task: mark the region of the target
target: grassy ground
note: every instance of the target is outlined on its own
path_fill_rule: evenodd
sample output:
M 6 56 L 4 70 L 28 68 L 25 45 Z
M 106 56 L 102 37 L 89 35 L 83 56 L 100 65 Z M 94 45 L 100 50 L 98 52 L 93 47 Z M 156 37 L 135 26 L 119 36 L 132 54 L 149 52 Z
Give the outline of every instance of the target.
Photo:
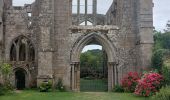
M 95 79 L 97 80 L 93 79 L 89 80 L 91 79 L 81 79 L 80 82 L 80 91 L 86 92 L 87 91 L 91 91 L 92 92 L 96 91 L 100 92 L 98 91 L 102 92 L 107 91 L 108 86 L 106 85 L 108 84 L 106 80 L 102 79 L 104 80 L 100 79 Z
M 126 93 L 115 93 L 99 92 L 82 92 L 78 93 L 68 92 L 55 92 L 41 93 L 37 91 L 29 90 L 25 90 L 27 91 L 18 91 L 12 94 L 9 94 L 4 96 L 0 96 L 0 100 L 148 100 L 148 98 L 139 97 L 132 95 L 134 94 Z

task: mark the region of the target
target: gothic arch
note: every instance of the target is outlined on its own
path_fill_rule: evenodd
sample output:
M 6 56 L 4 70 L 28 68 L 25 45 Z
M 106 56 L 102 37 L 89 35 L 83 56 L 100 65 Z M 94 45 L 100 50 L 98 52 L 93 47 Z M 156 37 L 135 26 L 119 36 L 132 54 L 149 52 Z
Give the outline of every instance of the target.
M 34 61 L 35 59 L 36 52 L 35 51 L 35 47 L 30 39 L 25 36 L 21 35 L 12 40 L 12 43 L 11 41 L 9 52 L 10 50 L 9 55 L 10 61 Z
M 71 56 L 71 61 L 74 62 L 79 62 L 80 55 L 83 48 L 87 45 L 94 40 L 98 42 L 98 43 L 104 47 L 104 49 L 106 52 L 108 56 L 108 62 L 115 62 L 117 61 L 116 56 L 116 51 L 115 53 L 116 48 L 115 47 L 104 34 L 98 33 L 91 33 L 85 36 L 83 36 L 79 39 L 77 40 L 79 41 L 76 41 L 72 49 Z
M 111 41 L 107 38 L 108 37 L 100 32 L 96 33 L 97 32 L 93 32 L 91 33 L 90 33 L 84 36 L 84 35 L 78 39 L 75 43 L 72 48 L 71 55 L 71 86 L 73 91 L 80 91 L 80 55 L 82 50 L 85 46 L 89 44 L 95 40 L 97 42 L 101 45 L 102 45 L 104 49 L 106 52 L 108 59 L 108 63 L 107 61 L 108 65 L 108 91 L 112 91 L 110 90 L 115 86 L 113 85 L 117 84 L 117 65 L 116 65 L 117 63 L 116 50 L 115 46 L 110 42 Z
M 24 83 L 24 87 L 22 89 L 30 87 L 29 86 L 30 74 L 28 69 L 26 67 L 16 66 L 13 68 L 14 79 L 14 83 L 15 81 L 14 85 L 18 90 L 18 88 L 17 84 L 18 86 L 17 80 L 18 82 L 16 74 L 18 70 L 19 71 L 23 73 L 25 78 L 23 79 L 25 80 L 20 80 L 24 82 L 23 85 Z

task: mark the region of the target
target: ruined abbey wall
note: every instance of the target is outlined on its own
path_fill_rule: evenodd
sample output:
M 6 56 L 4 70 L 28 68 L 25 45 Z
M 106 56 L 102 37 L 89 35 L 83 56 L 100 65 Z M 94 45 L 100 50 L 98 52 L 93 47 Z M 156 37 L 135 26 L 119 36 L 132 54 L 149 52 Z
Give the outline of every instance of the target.
M 151 60 L 153 38 L 152 34 L 153 30 L 152 5 L 153 5 L 152 0 L 114 0 L 111 6 L 106 15 L 97 14 L 87 16 L 89 20 L 94 21 L 94 15 L 96 17 L 94 26 L 79 26 L 79 24 L 87 18 L 82 15 L 78 16 L 72 13 L 72 0 L 37 0 L 32 4 L 25 5 L 24 7 L 13 7 L 11 1 L 12 0 L 0 0 L 0 60 L 11 63 L 14 67 L 14 69 L 19 66 L 22 68 L 27 70 L 28 78 L 27 77 L 28 86 L 34 82 L 38 85 L 46 80 L 51 80 L 55 83 L 57 83 L 58 79 L 61 78 L 65 86 L 69 89 L 78 90 L 79 84 L 79 80 L 75 78 L 79 76 L 79 64 L 80 62 L 78 58 L 82 47 L 88 44 L 94 39 L 102 45 L 106 50 L 110 57 L 108 62 L 109 68 L 113 71 L 110 71 L 108 75 L 109 81 L 109 88 L 113 88 L 113 85 L 118 84 L 121 79 L 123 75 L 130 71 L 140 71 L 149 68 Z M 35 50 L 35 59 L 33 62 L 25 61 L 10 61 L 10 54 L 11 46 L 14 40 L 20 36 L 26 37 L 31 40 Z M 77 21 L 77 17 L 81 17 L 78 24 Z

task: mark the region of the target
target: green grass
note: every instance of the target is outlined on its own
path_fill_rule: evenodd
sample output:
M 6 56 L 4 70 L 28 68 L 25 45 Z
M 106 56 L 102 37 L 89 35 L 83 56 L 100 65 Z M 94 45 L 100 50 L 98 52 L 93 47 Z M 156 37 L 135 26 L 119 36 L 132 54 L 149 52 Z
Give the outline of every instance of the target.
M 134 94 L 128 93 L 116 93 L 100 92 L 82 92 L 78 93 L 70 92 L 54 92 L 42 93 L 37 91 L 29 90 L 24 90 L 26 91 L 21 91 L 16 93 L 10 94 L 4 96 L 0 96 L 0 100 L 148 100 L 148 98 L 139 97 L 132 95 Z
M 107 91 L 108 86 L 107 83 L 108 85 L 107 80 L 102 79 L 104 80 L 100 79 L 90 79 L 92 80 L 88 79 L 81 79 L 80 82 L 80 91 L 86 92 L 84 91 L 90 91 L 94 92 L 95 91 L 100 92 L 98 91 L 102 92 Z

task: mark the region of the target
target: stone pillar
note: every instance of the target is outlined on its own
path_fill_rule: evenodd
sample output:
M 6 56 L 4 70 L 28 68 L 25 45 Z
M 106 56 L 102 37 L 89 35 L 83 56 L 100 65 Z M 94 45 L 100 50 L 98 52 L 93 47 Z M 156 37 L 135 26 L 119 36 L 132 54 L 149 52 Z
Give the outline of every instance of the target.
M 87 26 L 87 16 L 88 4 L 87 0 L 85 0 L 85 26 Z
M 72 91 L 74 91 L 75 85 L 75 76 L 74 78 L 75 74 L 74 76 L 75 72 L 74 64 L 72 62 L 71 67 L 71 87 Z
M 115 81 L 115 76 L 114 71 L 115 73 L 114 63 L 112 62 L 108 62 L 108 91 L 111 91 L 113 89 Z
M 12 5 L 12 0 L 3 0 L 4 2 L 5 9 L 9 9 Z
M 53 81 L 53 51 L 51 41 L 52 41 L 51 38 L 52 26 L 53 26 L 51 21 L 53 20 L 53 15 L 54 17 L 53 13 L 50 13 L 53 11 L 52 7 L 54 6 L 48 6 L 51 5 L 53 3 L 52 0 L 46 0 L 48 1 L 43 0 L 43 2 L 41 0 L 37 2 L 42 2 L 39 4 L 39 8 L 41 8 L 39 12 L 40 14 L 39 23 L 38 21 L 39 27 L 39 32 L 40 30 L 39 36 L 38 43 L 39 41 L 38 45 L 39 43 L 38 52 L 38 70 L 37 83 L 38 87 L 42 82 L 50 80 Z
M 50 29 L 46 27 L 42 27 L 41 25 L 41 41 L 43 41 L 39 44 L 41 44 L 41 47 L 38 52 L 38 75 L 37 79 L 38 77 L 37 83 L 38 81 L 38 86 L 44 81 L 52 80 L 53 78 L 53 66 L 52 62 L 53 58 L 53 54 L 51 50 L 49 45 L 50 41 L 49 35 L 50 33 Z
M 152 0 L 139 0 L 138 4 L 139 6 L 138 12 L 139 32 L 138 36 L 139 42 L 140 54 L 139 52 L 141 64 L 139 65 L 143 67 L 143 69 L 148 69 L 146 68 L 150 67 L 151 63 L 152 50 L 153 42 L 154 44 L 153 37 L 153 4 Z
M 16 61 L 19 61 L 19 45 L 17 45 L 16 48 Z
M 77 25 L 79 25 L 80 21 L 79 23 L 80 19 L 80 0 L 77 0 Z
M 71 84 L 72 88 L 72 91 L 79 92 L 80 90 L 80 67 L 79 62 L 73 62 L 71 65 L 72 69 L 71 76 L 72 76 L 71 80 L 72 86 Z
M 93 0 L 93 25 L 96 25 L 96 21 L 97 9 L 97 0 Z
M 54 33 L 52 34 L 52 38 L 55 40 L 50 42 L 54 43 L 53 44 L 54 51 L 53 54 L 53 69 L 55 73 L 54 72 L 56 81 L 58 77 L 63 79 L 63 85 L 65 85 L 67 89 L 68 88 L 72 87 L 70 85 L 70 80 L 71 79 L 70 76 L 70 50 L 71 46 L 70 43 L 71 43 L 69 31 L 70 25 L 71 27 L 72 20 L 71 1 L 73 0 L 54 0 L 54 19 L 55 19 L 54 26 Z M 47 0 L 50 1 L 52 0 Z
M 29 61 L 29 46 L 26 42 L 25 51 L 26 49 L 25 53 L 26 51 L 26 61 Z
M 80 90 L 80 67 L 79 63 L 75 65 L 77 66 L 75 67 L 77 75 L 77 87 L 76 85 L 77 89 L 77 92 L 81 91 Z
M 117 66 L 118 65 L 114 64 L 114 85 L 117 85 L 118 83 L 118 71 Z

